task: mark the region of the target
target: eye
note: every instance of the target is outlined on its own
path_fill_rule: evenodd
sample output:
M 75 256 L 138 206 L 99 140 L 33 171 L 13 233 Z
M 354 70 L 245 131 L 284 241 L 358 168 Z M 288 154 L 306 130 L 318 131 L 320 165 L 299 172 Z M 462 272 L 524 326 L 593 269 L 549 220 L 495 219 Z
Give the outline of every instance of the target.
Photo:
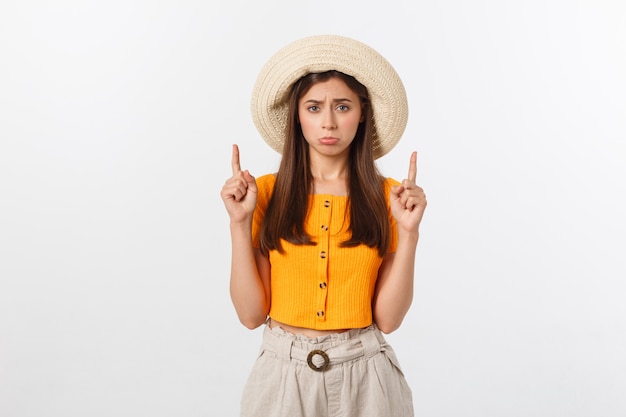
M 337 110 L 341 112 L 344 112 L 350 109 L 349 108 L 347 105 L 342 105 L 344 104 L 337 106 Z
M 311 112 L 315 112 L 319 111 L 319 107 L 315 105 L 311 106 L 310 106 L 306 109 Z

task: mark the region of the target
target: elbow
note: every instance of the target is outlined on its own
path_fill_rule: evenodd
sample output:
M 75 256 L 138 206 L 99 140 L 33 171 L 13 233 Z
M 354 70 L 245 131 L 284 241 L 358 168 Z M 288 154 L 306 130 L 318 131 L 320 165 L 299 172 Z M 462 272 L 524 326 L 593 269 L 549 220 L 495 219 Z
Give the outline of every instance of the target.
M 242 325 L 251 330 L 253 330 L 257 328 L 266 322 L 267 318 L 267 316 L 254 315 L 255 316 L 241 316 L 240 314 L 239 319 Z
M 381 332 L 385 334 L 389 334 L 393 332 L 399 328 L 402 322 L 402 320 L 383 320 L 381 321 L 377 321 L 376 324 L 378 328 Z
M 379 330 L 385 334 L 387 334 L 391 333 L 395 331 L 400 327 L 400 323 L 382 323 L 380 324 L 376 323 L 376 327 L 377 325 Z
M 373 310 L 373 315 L 374 321 L 376 325 L 381 332 L 385 334 L 389 334 L 397 330 L 402 324 L 407 311 L 408 311 L 408 307 L 400 309 L 395 310 L 387 309 L 381 309 L 379 305 L 378 308 Z

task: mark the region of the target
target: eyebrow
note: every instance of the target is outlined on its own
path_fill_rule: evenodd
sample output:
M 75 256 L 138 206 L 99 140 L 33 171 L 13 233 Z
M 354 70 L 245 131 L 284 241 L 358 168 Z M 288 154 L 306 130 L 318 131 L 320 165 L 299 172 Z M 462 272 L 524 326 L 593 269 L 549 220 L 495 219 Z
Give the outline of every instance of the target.
M 339 98 L 331 100 L 334 103 L 340 103 L 345 102 L 352 103 L 352 100 L 351 100 L 347 98 Z M 309 99 L 305 101 L 304 100 L 304 104 L 310 103 L 311 104 L 317 104 L 322 103 L 325 101 L 323 100 Z

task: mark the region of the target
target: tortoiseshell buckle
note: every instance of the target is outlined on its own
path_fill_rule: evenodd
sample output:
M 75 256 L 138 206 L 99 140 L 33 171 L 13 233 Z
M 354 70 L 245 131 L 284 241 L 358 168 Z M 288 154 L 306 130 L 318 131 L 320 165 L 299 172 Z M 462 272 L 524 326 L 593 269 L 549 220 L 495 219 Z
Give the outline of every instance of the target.
M 314 371 L 321 372 L 327 369 L 330 363 L 329 357 L 324 351 L 320 350 L 312 350 L 307 357 L 307 362 L 309 367 Z M 317 355 L 322 356 L 324 363 L 317 367 L 313 362 L 313 357 Z

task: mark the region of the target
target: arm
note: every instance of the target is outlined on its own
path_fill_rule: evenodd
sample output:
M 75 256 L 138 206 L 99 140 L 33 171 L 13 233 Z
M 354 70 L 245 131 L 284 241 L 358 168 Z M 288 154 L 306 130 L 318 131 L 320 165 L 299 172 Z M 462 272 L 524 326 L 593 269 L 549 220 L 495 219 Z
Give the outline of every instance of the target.
M 373 310 L 374 320 L 383 333 L 389 333 L 397 329 L 400 325 L 411 305 L 413 297 L 415 254 L 419 237 L 419 227 L 426 205 L 426 198 L 422 189 L 415 184 L 416 174 L 416 153 L 414 152 L 411 156 L 408 178 L 404 180 L 400 186 L 392 187 L 390 194 L 390 203 L 393 217 L 396 221 L 398 229 L 398 243 L 396 252 L 385 255 L 380 268 L 373 303 Z
M 269 312 L 270 296 L 270 288 L 269 284 L 270 268 L 269 260 L 257 249 L 253 248 L 251 227 L 254 210 L 256 208 L 257 192 L 256 181 L 248 171 L 241 171 L 239 161 L 239 148 L 234 144 L 233 149 L 232 164 L 233 176 L 227 180 L 221 191 L 221 195 L 229 215 L 232 250 L 231 263 L 230 295 L 240 321 L 247 327 L 253 329 L 264 323 Z
M 414 269 L 415 253 L 419 234 L 405 235 L 399 233 L 397 252 L 385 255 L 379 271 L 374 297 L 373 308 L 374 320 L 381 331 L 385 333 L 390 333 L 398 328 L 401 324 L 412 303 L 414 282 Z
M 270 288 L 269 283 L 270 267 L 269 260 L 262 254 L 260 250 L 252 247 L 250 226 L 231 223 L 232 253 L 230 287 L 231 299 L 242 324 L 251 329 L 258 327 L 266 321 L 270 304 Z

